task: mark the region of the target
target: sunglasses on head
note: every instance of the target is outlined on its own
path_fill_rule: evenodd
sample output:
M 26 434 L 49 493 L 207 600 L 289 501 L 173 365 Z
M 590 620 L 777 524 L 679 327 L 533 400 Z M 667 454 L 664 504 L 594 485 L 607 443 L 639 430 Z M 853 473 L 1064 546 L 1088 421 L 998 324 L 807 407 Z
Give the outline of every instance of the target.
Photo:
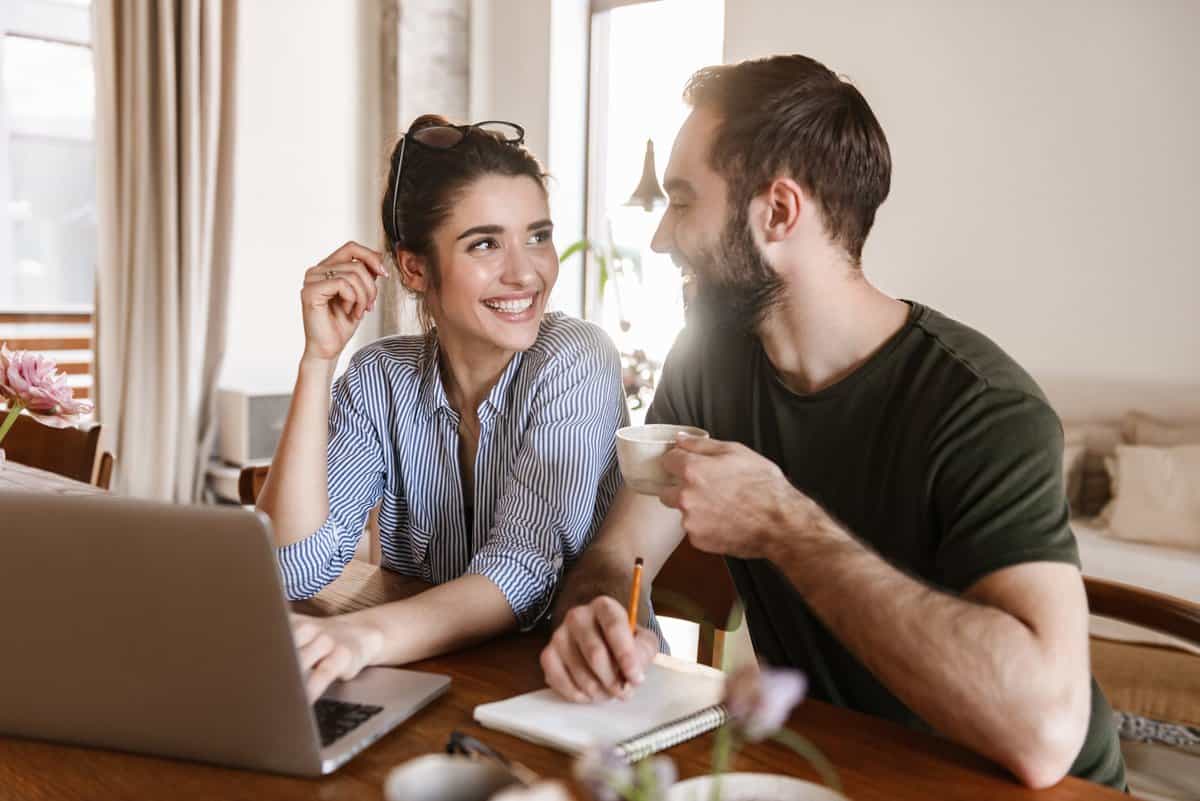
M 396 244 L 403 242 L 398 214 L 399 206 L 398 202 L 400 181 L 407 145 L 410 141 L 425 147 L 437 150 L 450 150 L 464 141 L 471 130 L 478 129 L 509 145 L 519 146 L 524 143 L 525 132 L 522 126 L 511 122 L 490 120 L 467 125 L 433 125 L 406 132 L 401 139 L 398 150 L 393 189 L 393 200 L 391 212 L 393 240 Z

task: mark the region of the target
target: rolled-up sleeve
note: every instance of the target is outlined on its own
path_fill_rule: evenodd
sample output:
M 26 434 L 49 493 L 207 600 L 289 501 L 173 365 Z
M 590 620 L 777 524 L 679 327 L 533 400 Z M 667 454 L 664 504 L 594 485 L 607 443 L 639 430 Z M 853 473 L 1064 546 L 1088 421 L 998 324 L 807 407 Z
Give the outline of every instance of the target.
M 471 561 L 466 572 L 482 575 L 493 581 L 504 594 L 522 631 L 531 628 L 547 611 L 564 568 L 576 560 L 597 530 L 619 486 L 620 476 L 616 460 L 615 431 L 628 420 L 621 382 L 620 358 L 614 346 L 600 330 L 589 327 L 579 347 L 548 364 L 534 401 L 517 459 L 500 494 L 487 540 Z
M 278 549 L 276 554 L 288 600 L 300 600 L 313 596 L 338 577 L 354 555 L 368 515 L 380 499 L 384 483 L 385 464 L 380 436 L 367 411 L 375 394 L 364 380 L 363 364 L 353 359 L 350 366 L 335 383 L 329 420 L 329 437 L 327 451 L 327 476 L 329 496 L 329 515 L 319 529 L 303 539 Z M 375 398 L 377 407 L 387 400 Z

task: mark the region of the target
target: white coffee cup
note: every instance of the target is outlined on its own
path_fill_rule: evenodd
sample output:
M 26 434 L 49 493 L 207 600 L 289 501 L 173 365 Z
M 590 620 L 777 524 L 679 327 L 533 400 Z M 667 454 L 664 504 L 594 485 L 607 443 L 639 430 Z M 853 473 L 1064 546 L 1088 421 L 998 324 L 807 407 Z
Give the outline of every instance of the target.
M 676 483 L 662 467 L 661 458 L 677 443 L 677 436 L 681 433 L 700 438 L 709 438 L 708 432 L 696 427 L 666 424 L 651 424 L 621 428 L 617 432 L 617 452 L 620 469 L 625 481 L 634 491 L 649 495 L 659 495 L 663 490 Z
M 431 754 L 410 760 L 391 770 L 384 782 L 384 798 L 388 801 L 486 801 L 505 788 L 520 784 L 518 779 L 510 772 L 492 762 L 457 755 Z

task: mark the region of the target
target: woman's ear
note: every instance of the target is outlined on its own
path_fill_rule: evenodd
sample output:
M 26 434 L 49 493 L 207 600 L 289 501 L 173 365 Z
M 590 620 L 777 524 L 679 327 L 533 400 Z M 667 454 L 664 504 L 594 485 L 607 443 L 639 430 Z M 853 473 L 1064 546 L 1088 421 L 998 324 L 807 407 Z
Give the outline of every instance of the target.
M 397 248 L 395 260 L 401 282 L 408 290 L 417 294 L 423 294 L 428 290 L 430 282 L 427 266 L 424 259 L 411 251 Z

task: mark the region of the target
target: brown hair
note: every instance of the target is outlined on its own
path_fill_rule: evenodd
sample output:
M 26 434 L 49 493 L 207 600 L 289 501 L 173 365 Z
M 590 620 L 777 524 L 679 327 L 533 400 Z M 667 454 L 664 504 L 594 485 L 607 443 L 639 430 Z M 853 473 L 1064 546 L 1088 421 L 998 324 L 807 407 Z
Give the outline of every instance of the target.
M 700 69 L 692 76 L 683 94 L 686 103 L 714 111 L 722 119 L 709 156 L 710 164 L 728 182 L 730 202 L 745 206 L 776 177 L 786 173 L 808 191 L 819 205 L 830 238 L 844 247 L 855 265 L 861 264 L 861 252 L 879 206 L 886 198 L 890 189 L 891 157 L 885 134 L 861 92 L 820 63 L 803 55 L 786 55 Z
M 381 217 L 388 253 L 394 257 L 398 248 L 422 257 L 430 273 L 430 282 L 436 289 L 440 284 L 440 274 L 433 234 L 448 217 L 453 205 L 467 187 L 485 175 L 526 176 L 536 181 L 545 191 L 547 175 L 536 157 L 524 147 L 507 143 L 493 133 L 477 128 L 470 128 L 460 143 L 446 150 L 423 146 L 410 140 L 405 144 L 396 215 L 401 231 L 393 230 L 393 196 L 402 136 L 393 146 L 390 156 L 390 166 L 381 205 Z M 408 129 L 408 134 L 430 126 L 447 126 L 453 124 L 441 115 L 426 114 L 417 118 Z M 420 322 L 426 334 L 433 328 L 432 321 L 425 298 L 418 295 Z

